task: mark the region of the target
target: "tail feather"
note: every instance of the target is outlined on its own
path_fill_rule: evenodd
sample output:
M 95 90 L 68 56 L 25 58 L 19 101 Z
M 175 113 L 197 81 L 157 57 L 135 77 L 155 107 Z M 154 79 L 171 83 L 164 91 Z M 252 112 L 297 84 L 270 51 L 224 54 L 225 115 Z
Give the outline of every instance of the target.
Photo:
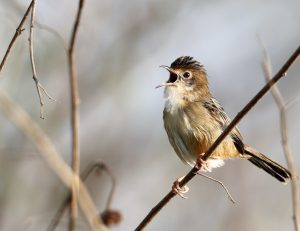
M 281 182 L 285 183 L 285 182 L 291 178 L 291 173 L 285 168 L 279 164 L 272 160 L 267 157 L 261 153 L 249 146 L 245 146 L 244 153 L 245 154 L 249 156 L 248 160 L 255 165 L 260 168 L 261 168 L 274 177 Z

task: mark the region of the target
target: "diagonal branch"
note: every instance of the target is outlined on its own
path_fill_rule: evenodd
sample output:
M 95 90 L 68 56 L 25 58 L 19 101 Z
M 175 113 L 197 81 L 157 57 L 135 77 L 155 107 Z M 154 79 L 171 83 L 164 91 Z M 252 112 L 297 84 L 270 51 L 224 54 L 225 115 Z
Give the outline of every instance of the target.
M 235 117 L 223 132 L 206 152 L 203 156 L 203 160 L 207 160 L 213 152 L 217 147 L 230 132 L 238 123 L 251 109 L 269 90 L 278 80 L 285 76 L 288 70 L 298 57 L 300 54 L 300 45 L 290 57 L 273 78 L 250 100 L 246 105 Z M 163 199 L 154 207 L 151 210 L 138 226 L 135 230 L 138 231 L 143 230 L 166 204 L 174 197 L 177 196 L 175 192 L 171 190 L 167 195 L 165 195 Z M 194 178 L 198 171 L 201 166 L 194 166 L 183 179 L 179 182 L 179 186 L 182 187 L 187 184 L 190 180 Z
M 71 37 L 68 51 L 69 73 L 70 88 L 71 100 L 71 116 L 72 138 L 72 168 L 75 174 L 79 175 L 80 171 L 80 153 L 79 130 L 79 96 L 77 75 L 75 66 L 74 57 L 74 51 L 76 38 L 83 8 L 84 0 L 79 0 L 79 4 L 78 8 L 77 13 L 73 27 Z M 72 199 L 70 209 L 70 217 L 69 230 L 74 230 L 75 225 L 78 214 L 77 197 L 76 186 L 74 186 L 72 192 Z
M 33 46 L 33 34 L 35 15 L 35 0 L 32 0 L 31 15 L 30 25 L 29 44 L 30 58 L 33 75 L 32 77 L 35 83 L 38 94 L 40 105 L 40 118 L 44 119 L 44 114 L 43 109 L 44 103 L 42 95 L 43 92 L 49 99 L 55 100 L 47 93 L 46 89 L 40 84 L 40 83 L 37 76 L 35 64 Z
M 287 162 L 288 168 L 291 172 L 292 176 L 291 183 L 292 200 L 293 212 L 293 218 L 295 230 L 298 231 L 300 230 L 300 191 L 298 182 L 297 173 L 295 162 L 292 154 L 290 145 L 288 141 L 288 134 L 287 119 L 286 112 L 288 105 L 284 100 L 282 95 L 277 85 L 274 85 L 270 90 L 273 97 L 279 110 L 280 114 L 280 122 L 281 140 L 285 158 Z M 270 81 L 272 71 L 270 59 L 265 48 L 262 43 L 263 53 L 263 64 L 264 74 L 266 81 Z M 296 100 L 292 100 L 289 105 L 293 104 Z
M 32 8 L 34 0 L 33 0 L 28 7 L 20 23 L 17 28 L 15 33 L 10 43 L 2 60 L 0 66 L 0 74 L 2 70 L 9 54 L 18 37 L 19 37 L 24 29 L 22 28 L 25 21 L 29 13 Z

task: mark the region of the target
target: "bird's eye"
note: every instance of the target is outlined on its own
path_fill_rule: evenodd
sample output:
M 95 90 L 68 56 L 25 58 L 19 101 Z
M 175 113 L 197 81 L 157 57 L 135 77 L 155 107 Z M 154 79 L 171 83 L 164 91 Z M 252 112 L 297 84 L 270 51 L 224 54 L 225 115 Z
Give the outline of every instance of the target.
M 187 78 L 191 77 L 191 73 L 187 71 L 183 73 L 183 77 L 186 78 Z

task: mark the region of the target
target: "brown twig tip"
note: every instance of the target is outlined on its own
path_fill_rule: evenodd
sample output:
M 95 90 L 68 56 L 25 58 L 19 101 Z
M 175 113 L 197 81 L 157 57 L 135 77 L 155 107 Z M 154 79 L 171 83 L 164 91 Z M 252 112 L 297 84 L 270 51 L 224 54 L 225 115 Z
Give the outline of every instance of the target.
M 25 28 L 18 28 L 17 27 L 16 32 L 18 36 L 21 35 L 22 32 L 25 31 Z
M 119 211 L 110 209 L 109 210 L 105 210 L 100 216 L 104 224 L 108 227 L 110 227 L 114 225 L 118 225 L 122 220 L 122 215 Z
M 3 68 L 9 54 L 11 50 L 17 39 L 25 29 L 23 28 L 22 28 L 25 21 L 33 5 L 33 1 L 32 0 L 26 11 L 17 28 L 13 37 L 10 42 L 3 58 L 0 64 L 0 72 L 1 72 Z

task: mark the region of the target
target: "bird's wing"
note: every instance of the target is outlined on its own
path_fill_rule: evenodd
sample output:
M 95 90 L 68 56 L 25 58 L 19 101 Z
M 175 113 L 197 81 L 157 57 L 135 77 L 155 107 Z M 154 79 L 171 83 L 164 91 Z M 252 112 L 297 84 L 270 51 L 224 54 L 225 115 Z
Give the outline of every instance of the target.
M 228 126 L 231 121 L 227 114 L 226 113 L 223 108 L 220 104 L 214 97 L 211 98 L 203 103 L 204 107 L 208 110 L 211 115 L 219 124 L 222 130 L 223 130 Z M 230 135 L 232 139 L 234 144 L 238 151 L 242 154 L 244 153 L 244 143 L 243 143 L 241 134 L 236 126 L 231 132 Z

